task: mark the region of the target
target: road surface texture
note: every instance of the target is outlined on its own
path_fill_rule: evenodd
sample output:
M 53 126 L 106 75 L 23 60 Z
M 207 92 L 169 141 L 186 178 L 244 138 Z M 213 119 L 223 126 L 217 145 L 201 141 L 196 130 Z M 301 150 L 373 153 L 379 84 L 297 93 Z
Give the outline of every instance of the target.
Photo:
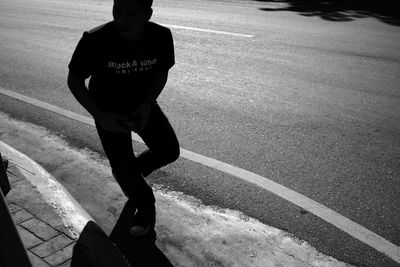
M 153 21 L 166 25 L 172 29 L 175 43 L 176 64 L 170 72 L 170 78 L 159 100 L 175 128 L 182 148 L 254 173 L 299 193 L 337 212 L 378 235 L 398 249 L 400 245 L 400 93 L 400 30 L 395 19 L 379 14 L 372 15 L 367 12 L 344 11 L 339 14 L 352 14 L 346 17 L 294 5 L 294 1 L 247 1 L 155 0 Z M 73 51 L 83 32 L 111 19 L 111 1 L 84 1 L 4 0 L 0 5 L 0 87 L 84 116 L 89 116 L 72 96 L 66 85 L 67 67 Z M 197 198 L 205 204 L 238 210 L 264 223 L 287 231 L 308 242 L 322 252 L 343 261 L 360 266 L 397 266 L 396 261 L 307 210 L 267 190 L 241 179 L 182 157 L 175 163 L 153 174 L 150 181 Z M 0 94 L 0 110 L 13 116 L 45 127 L 64 138 L 75 147 L 102 152 L 94 127 L 6 95 Z M 142 145 L 134 144 L 141 150 Z

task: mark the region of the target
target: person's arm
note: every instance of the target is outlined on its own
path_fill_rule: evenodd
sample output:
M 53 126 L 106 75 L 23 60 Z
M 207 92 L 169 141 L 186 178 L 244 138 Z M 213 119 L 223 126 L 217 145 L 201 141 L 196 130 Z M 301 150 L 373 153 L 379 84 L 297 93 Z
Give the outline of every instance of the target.
M 168 75 L 168 70 L 159 70 L 152 75 L 151 79 L 147 88 L 146 95 L 146 101 L 137 108 L 136 112 L 141 118 L 141 124 L 137 126 L 136 132 L 140 132 L 146 126 L 148 121 L 150 117 L 152 108 L 156 101 L 158 97 L 164 88 L 167 81 Z
M 127 118 L 118 114 L 109 112 L 102 112 L 96 103 L 91 96 L 85 84 L 85 79 L 69 71 L 67 84 L 70 90 L 73 95 L 82 106 L 92 115 L 94 119 L 100 123 L 102 127 L 109 131 L 116 132 L 125 132 L 129 131 L 123 125 L 121 122 L 127 119 Z
M 85 84 L 85 79 L 69 71 L 67 84 L 71 92 L 78 102 L 95 118 L 99 117 L 101 112 L 99 108 L 90 95 Z
M 167 82 L 169 69 L 175 64 L 174 48 L 172 35 L 170 30 L 168 30 L 163 32 L 164 36 L 162 37 L 163 49 L 160 54 L 160 61 L 157 66 L 157 70 L 154 70 L 148 83 L 146 90 L 146 101 L 136 110 L 136 114 L 139 114 L 141 118 L 141 125 L 138 127 L 137 132 L 140 132 L 146 125 L 150 117 L 152 108 L 160 94 L 164 88 Z
M 151 82 L 150 80 L 150 85 L 148 89 L 147 96 L 148 101 L 153 102 L 155 102 L 158 97 L 164 88 L 166 84 L 168 77 L 168 70 L 158 70 L 160 71 L 156 71 L 152 78 Z
M 147 93 L 147 99 L 154 102 L 158 97 L 164 88 L 168 79 L 168 75 L 169 71 L 175 63 L 174 45 L 171 31 L 169 30 L 163 30 L 161 35 L 160 31 L 160 42 L 162 45 L 159 52 L 159 58 L 157 62 L 156 69 L 154 69 L 152 75 L 151 79 Z

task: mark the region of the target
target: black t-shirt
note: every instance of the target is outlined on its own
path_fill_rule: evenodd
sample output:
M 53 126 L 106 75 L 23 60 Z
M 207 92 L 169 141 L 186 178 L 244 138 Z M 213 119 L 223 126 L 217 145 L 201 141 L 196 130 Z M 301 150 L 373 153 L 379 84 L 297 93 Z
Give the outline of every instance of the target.
M 155 23 L 149 22 L 146 24 L 145 33 L 143 40 L 139 42 L 129 42 L 119 34 L 113 22 L 110 22 L 84 33 L 73 54 L 69 67 L 71 72 L 86 79 L 90 77 L 89 86 L 89 91 L 95 100 L 104 111 L 112 111 L 125 113 L 134 110 L 137 106 L 145 101 L 149 88 L 149 83 L 157 71 L 168 70 L 174 65 L 174 46 L 171 32 L 169 29 Z

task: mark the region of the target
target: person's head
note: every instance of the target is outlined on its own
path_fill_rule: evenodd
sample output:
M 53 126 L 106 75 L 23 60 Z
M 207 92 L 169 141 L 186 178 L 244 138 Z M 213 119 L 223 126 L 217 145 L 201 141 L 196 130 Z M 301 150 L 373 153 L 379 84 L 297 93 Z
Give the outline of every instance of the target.
M 132 35 L 139 34 L 143 28 L 147 21 L 149 21 L 152 15 L 152 4 L 153 0 L 114 0 L 113 9 L 113 15 L 114 21 L 119 31 L 123 33 Z

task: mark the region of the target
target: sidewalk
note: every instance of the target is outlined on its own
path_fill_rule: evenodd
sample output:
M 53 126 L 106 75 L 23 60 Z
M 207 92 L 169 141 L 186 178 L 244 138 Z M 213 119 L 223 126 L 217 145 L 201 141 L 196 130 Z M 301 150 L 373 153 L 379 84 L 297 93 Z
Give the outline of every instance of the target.
M 18 169 L 15 164 L 10 163 L 7 173 L 12 189 L 6 198 L 9 209 L 22 240 L 27 250 L 30 259 L 34 267 L 55 266 L 60 266 L 65 267 L 70 266 L 70 260 L 72 256 L 72 249 L 76 241 L 77 237 L 72 234 L 70 230 L 65 227 L 61 219 L 50 205 L 46 202 L 29 182 L 25 178 Z
M 99 165 L 99 161 L 93 161 L 94 154 L 86 155 L 84 151 L 77 151 L 63 143 L 40 127 L 12 120 L 0 113 L 0 153 L 10 161 L 8 173 L 12 189 L 6 198 L 18 229 L 34 266 L 69 266 L 73 247 L 80 232 L 88 220 L 92 220 L 91 215 L 106 233 L 119 216 L 123 194 L 110 176 L 108 168 Z M 155 191 L 157 210 L 157 246 L 169 259 L 174 266 L 190 267 L 195 266 L 294 266 L 350 266 L 319 252 L 306 242 L 296 239 L 291 234 L 264 224 L 237 211 L 206 206 L 192 197 L 153 186 Z M 56 179 L 30 158 L 26 154 L 34 155 L 36 159 L 56 161 L 59 170 L 53 170 L 66 185 L 61 185 Z M 63 186 L 69 186 L 67 190 L 74 190 L 76 185 L 72 179 L 78 175 L 82 177 L 78 180 L 81 191 L 74 192 L 74 198 Z M 80 198 L 83 192 L 91 198 Z M 13 148 L 24 150 L 25 155 Z M 90 180 L 94 178 L 99 187 Z M 59 158 L 61 154 L 65 157 L 63 161 Z

